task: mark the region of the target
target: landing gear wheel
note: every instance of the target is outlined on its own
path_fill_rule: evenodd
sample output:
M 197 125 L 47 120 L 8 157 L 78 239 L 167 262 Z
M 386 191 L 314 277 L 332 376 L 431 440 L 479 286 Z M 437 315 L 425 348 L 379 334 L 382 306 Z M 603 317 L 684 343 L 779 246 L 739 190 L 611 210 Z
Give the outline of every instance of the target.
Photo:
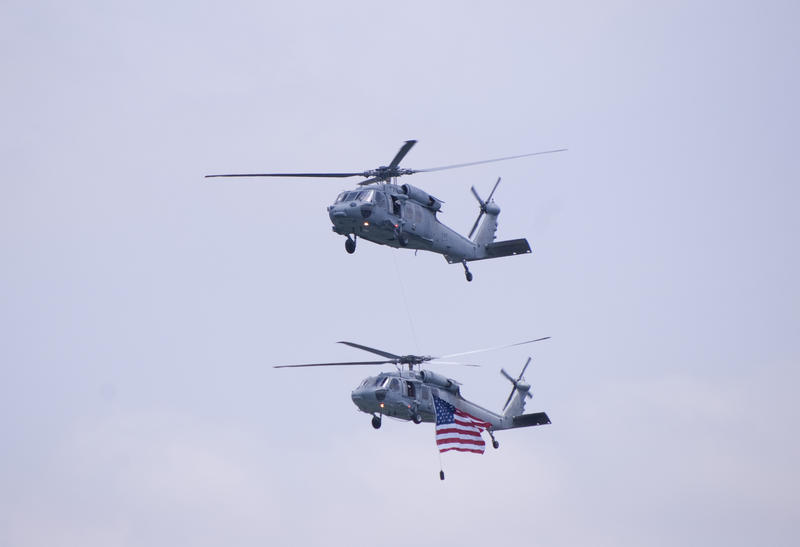
M 381 426 L 382 421 L 380 417 L 378 416 L 373 416 L 371 423 L 373 428 L 378 430 Z
M 494 449 L 498 449 L 499 447 L 499 442 L 495 440 L 493 440 L 492 443 L 492 445 Z
M 356 248 L 356 243 L 354 239 L 352 239 L 348 236 L 345 242 L 345 248 L 348 254 L 352 254 L 355 252 Z
M 413 423 L 418 424 L 420 424 L 422 421 L 423 420 L 420 414 L 415 414 L 412 419 Z
M 469 270 L 467 266 L 467 262 L 466 260 L 462 260 L 462 264 L 465 270 L 465 276 L 467 281 L 470 282 L 473 280 L 473 276 L 471 272 Z
M 407 236 L 401 233 L 398 237 L 398 241 L 401 247 L 407 247 L 409 241 Z

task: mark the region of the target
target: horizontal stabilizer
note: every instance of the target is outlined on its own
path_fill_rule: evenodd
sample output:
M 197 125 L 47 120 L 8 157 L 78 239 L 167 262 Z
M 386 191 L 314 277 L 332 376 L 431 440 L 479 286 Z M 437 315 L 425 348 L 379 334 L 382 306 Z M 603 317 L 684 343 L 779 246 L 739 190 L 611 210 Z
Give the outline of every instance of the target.
M 495 258 L 516 255 L 520 254 L 531 253 L 531 249 L 527 240 L 523 238 L 519 239 L 509 240 L 496 242 L 486 245 L 487 258 Z
M 485 252 L 477 257 L 464 259 L 469 262 L 497 258 L 522 254 L 526 254 L 532 252 L 528 242 L 525 238 L 495 242 L 485 245 Z M 462 262 L 462 259 L 456 256 L 445 255 L 445 258 L 450 264 Z
M 513 417 L 512 427 L 516 428 L 519 427 L 526 427 L 550 424 L 551 423 L 547 414 L 543 412 L 526 414 Z

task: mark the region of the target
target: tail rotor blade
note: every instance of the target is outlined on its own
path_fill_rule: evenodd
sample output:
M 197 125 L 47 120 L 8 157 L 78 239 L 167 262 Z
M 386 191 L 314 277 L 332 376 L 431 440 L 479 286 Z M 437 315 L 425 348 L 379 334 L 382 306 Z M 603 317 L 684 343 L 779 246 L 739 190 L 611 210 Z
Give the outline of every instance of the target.
M 492 197 L 499 184 L 501 180 L 501 176 L 500 178 L 499 176 L 495 184 L 486 201 L 489 202 L 492 200 Z
M 477 192 L 477 191 L 474 186 L 471 186 L 471 191 L 481 206 L 481 210 L 485 207 L 485 203 L 482 199 Z
M 473 226 L 468 235 L 468 238 L 471 239 L 479 224 L 484 212 L 485 211 L 481 210 Z
M 503 406 L 503 411 L 505 411 L 511 400 L 515 391 L 515 387 L 514 389 L 513 387 L 504 405 Z
M 533 358 L 529 357 L 528 358 L 517 380 L 518 382 L 521 381 L 527 368 Z
M 504 412 L 511 400 L 516 389 L 516 384 L 514 379 L 503 369 L 501 369 L 501 374 L 507 378 L 514 385 L 503 407 Z

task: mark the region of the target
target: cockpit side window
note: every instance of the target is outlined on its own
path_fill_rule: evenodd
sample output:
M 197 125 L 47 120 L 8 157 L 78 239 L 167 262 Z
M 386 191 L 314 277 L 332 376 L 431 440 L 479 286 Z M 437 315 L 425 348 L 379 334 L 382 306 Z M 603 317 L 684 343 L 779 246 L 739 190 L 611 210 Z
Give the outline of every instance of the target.
M 384 194 L 381 192 L 377 192 L 375 195 L 375 203 L 380 207 L 385 207 L 386 205 L 386 200 Z
M 393 377 L 389 385 L 389 389 L 393 391 L 399 391 L 400 388 L 398 379 Z
M 367 190 L 359 192 L 358 196 L 358 200 L 365 202 L 372 202 L 375 194 L 375 190 L 370 189 L 372 190 Z

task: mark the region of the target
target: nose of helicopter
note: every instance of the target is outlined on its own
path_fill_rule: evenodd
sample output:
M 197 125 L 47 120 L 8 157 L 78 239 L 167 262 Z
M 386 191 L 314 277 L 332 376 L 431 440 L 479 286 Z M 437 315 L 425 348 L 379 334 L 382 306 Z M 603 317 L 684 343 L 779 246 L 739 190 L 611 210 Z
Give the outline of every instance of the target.
M 372 207 L 368 205 L 359 206 L 356 202 L 342 202 L 333 204 L 328 207 L 329 216 L 332 222 L 358 222 L 369 217 L 372 211 Z
M 367 387 L 359 386 L 351 392 L 351 398 L 354 404 L 361 410 L 365 412 L 372 412 L 377 411 L 378 407 L 381 406 L 386 397 L 386 389 L 375 389 L 371 387 Z
M 359 387 L 352 391 L 351 398 L 353 402 L 359 409 L 363 409 L 366 401 L 366 394 L 363 388 Z

